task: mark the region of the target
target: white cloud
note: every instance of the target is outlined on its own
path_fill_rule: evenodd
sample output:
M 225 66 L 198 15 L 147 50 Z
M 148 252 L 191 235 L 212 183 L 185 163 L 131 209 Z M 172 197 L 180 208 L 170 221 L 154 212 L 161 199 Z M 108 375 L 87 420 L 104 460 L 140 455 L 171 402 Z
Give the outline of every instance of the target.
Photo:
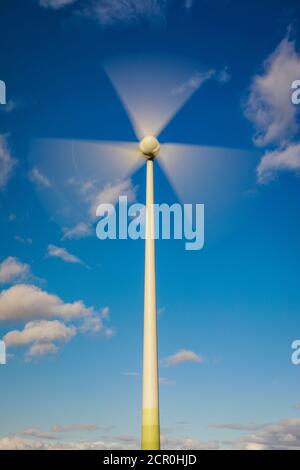
M 217 73 L 217 79 L 221 84 L 225 84 L 229 82 L 231 78 L 231 75 L 229 71 L 229 67 L 227 66 L 226 66 L 224 68 Z
M 30 429 L 26 429 L 20 433 L 21 436 L 25 436 L 36 437 L 44 439 L 48 439 L 50 440 L 57 439 L 57 435 L 56 437 L 55 434 L 44 431 L 38 429 L 32 428 L 28 428 Z
M 40 357 L 57 354 L 59 349 L 55 344 L 51 343 L 37 343 L 32 345 L 26 353 L 26 356 L 25 356 L 27 360 L 30 360 L 35 357 Z
M 177 381 L 169 379 L 164 377 L 160 377 L 159 380 L 159 384 L 162 385 L 175 385 Z
M 46 320 L 40 320 L 27 323 L 23 330 L 16 330 L 8 332 L 3 339 L 7 347 L 19 347 L 30 346 L 26 353 L 26 359 L 30 360 L 35 357 L 40 357 L 52 354 L 56 354 L 58 351 L 58 347 L 56 343 L 65 343 L 71 339 L 76 333 L 76 328 L 73 326 L 67 326 L 63 323 L 57 320 L 50 321 Z
M 96 193 L 92 192 L 88 197 L 90 201 L 90 208 L 89 212 L 92 217 L 96 216 L 97 207 L 101 204 L 107 204 L 116 205 L 118 201 L 120 195 L 127 196 L 129 204 L 135 202 L 136 198 L 137 187 L 133 187 L 131 180 L 127 179 L 127 180 L 122 181 L 115 184 L 108 183 L 101 191 Z
M 16 162 L 12 156 L 10 150 L 8 146 L 7 137 L 6 135 L 0 135 L 0 190 L 4 189 L 8 183 L 12 175 L 13 170 L 16 164 Z
M 10 256 L 0 263 L 0 283 L 6 284 L 7 283 L 18 282 L 23 281 L 30 276 L 30 268 L 28 264 L 20 262 L 17 258 Z
M 29 176 L 30 181 L 40 189 L 43 189 L 51 187 L 51 184 L 48 178 L 44 175 L 41 172 L 37 167 L 33 167 L 30 171 L 28 176 Z
M 173 366 L 182 363 L 189 362 L 200 363 L 204 361 L 204 358 L 201 356 L 192 351 L 184 349 L 183 349 L 164 359 L 164 363 L 168 366 Z
M 264 146 L 272 144 L 283 146 L 287 144 L 294 136 L 299 128 L 296 117 L 297 111 L 297 107 L 292 104 L 291 99 L 291 85 L 294 80 L 299 78 L 300 64 L 300 58 L 295 49 L 295 43 L 287 38 L 285 38 L 263 64 L 263 74 L 255 76 L 251 85 L 250 92 L 245 108 L 245 115 L 252 123 L 256 131 L 254 142 L 257 146 Z
M 17 436 L 0 438 L 0 449 L 3 450 L 120 450 L 133 448 L 137 450 L 139 447 L 136 439 L 136 445 L 133 447 L 131 441 L 129 444 L 121 442 L 117 440 L 85 441 L 71 442 L 39 441 L 41 440 L 24 439 Z
M 287 419 L 279 422 L 265 425 L 262 429 L 255 433 L 249 435 L 242 439 L 238 445 L 239 448 L 251 450 L 261 449 L 262 450 L 300 450 L 300 419 Z
M 63 231 L 64 235 L 63 235 L 62 239 L 79 239 L 84 238 L 89 236 L 93 233 L 92 230 L 91 226 L 87 224 L 82 222 L 83 223 L 78 223 L 78 224 L 71 228 L 64 228 Z
M 96 0 L 89 5 L 84 11 L 85 14 L 93 18 L 103 26 L 109 26 L 117 24 L 122 24 L 129 25 L 143 23 L 145 22 L 153 24 L 164 22 L 168 0 Z
M 31 245 L 32 243 L 32 239 L 30 238 L 24 238 L 18 235 L 15 235 L 14 239 L 19 242 L 24 244 L 28 244 Z
M 6 104 L 1 106 L 0 109 L 2 111 L 6 113 L 10 113 L 16 109 L 18 107 L 19 103 L 17 100 L 11 99 L 6 103 Z
M 83 320 L 81 328 L 81 331 L 85 333 L 89 332 L 92 333 L 97 333 L 103 329 L 103 324 L 100 317 L 94 316 L 90 316 L 92 317 L 88 317 Z
M 217 441 L 203 441 L 196 438 L 183 437 L 175 438 L 162 435 L 161 440 L 162 449 L 171 450 L 216 450 L 220 449 L 220 443 Z
M 185 0 L 184 5 L 186 9 L 186 10 L 190 10 L 192 7 L 194 3 L 194 0 Z
M 196 72 L 186 81 L 171 91 L 174 94 L 179 95 L 188 93 L 193 92 L 193 91 L 198 89 L 204 82 L 208 80 L 214 76 L 215 72 L 214 70 L 207 70 L 209 71 L 200 72 Z
M 275 178 L 278 171 L 292 171 L 298 173 L 300 170 L 300 142 L 295 144 L 291 144 L 284 149 L 267 152 L 262 158 L 257 168 L 257 179 L 259 183 L 266 183 Z
M 36 319 L 56 317 L 60 317 L 67 320 L 69 319 L 85 317 L 94 313 L 94 309 L 86 307 L 82 301 L 77 301 L 73 303 L 64 303 L 58 296 L 48 293 L 33 285 L 27 284 L 18 284 L 0 293 L 0 321 L 24 321 L 32 319 Z
M 245 423 L 247 424 L 239 423 L 217 423 L 209 426 L 209 428 L 218 429 L 225 429 L 243 431 L 250 431 L 257 430 L 265 426 L 265 424 Z
M 44 7 L 45 8 L 59 9 L 76 2 L 78 0 L 40 0 L 40 6 Z
M 50 257 L 55 257 L 60 259 L 68 263 L 76 264 L 80 264 L 86 266 L 78 257 L 70 253 L 64 248 L 58 247 L 54 245 L 49 245 L 47 251 L 47 255 Z
M 233 440 L 227 440 L 223 442 L 217 440 L 203 441 L 194 437 L 175 437 L 164 434 L 161 437 L 162 449 L 179 450 L 217 450 L 221 449 L 264 450 L 300 450 L 300 419 L 289 419 L 270 424 L 262 425 L 262 428 L 252 434 L 246 435 L 241 439 Z M 14 450 L 15 449 L 47 449 L 51 450 L 58 449 L 97 449 L 110 450 L 119 449 L 123 450 L 128 449 L 139 449 L 139 442 L 137 438 L 133 436 L 126 435 L 113 438 L 104 438 L 102 441 L 60 442 L 45 440 L 36 440 L 22 439 L 17 436 L 3 437 L 0 441 L 0 449 Z M 34 429 L 32 435 L 40 433 Z M 245 426 L 241 425 L 242 430 L 246 430 Z M 40 435 L 42 439 L 46 436 Z M 53 428 L 51 433 L 55 432 Z M 46 433 L 42 430 L 42 434 Z
M 110 313 L 110 308 L 106 306 L 107 307 L 103 307 L 100 313 L 102 314 L 100 315 L 104 318 L 108 318 Z
M 78 424 L 67 425 L 61 426 L 55 426 L 52 428 L 52 432 L 55 433 L 64 433 L 78 431 L 96 431 L 99 427 L 95 424 L 91 423 L 85 424 L 87 423 L 80 423 Z
M 26 324 L 23 330 L 16 330 L 8 332 L 3 338 L 7 347 L 11 347 L 23 346 L 33 343 L 42 343 L 47 345 L 55 341 L 65 342 L 72 338 L 76 334 L 76 330 L 74 326 L 69 327 L 57 320 L 50 321 L 46 320 L 41 320 L 37 321 L 33 321 Z

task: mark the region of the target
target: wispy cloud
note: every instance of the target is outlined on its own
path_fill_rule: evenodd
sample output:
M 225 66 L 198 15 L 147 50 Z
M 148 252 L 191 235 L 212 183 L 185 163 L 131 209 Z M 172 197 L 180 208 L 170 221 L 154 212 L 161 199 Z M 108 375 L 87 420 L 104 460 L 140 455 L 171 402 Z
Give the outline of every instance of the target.
M 62 239 L 70 240 L 73 239 L 79 239 L 84 238 L 89 236 L 93 233 L 92 228 L 91 226 L 85 223 L 81 222 L 70 228 L 64 228 L 63 231 L 63 235 Z
M 291 144 L 285 148 L 281 150 L 277 150 L 265 153 L 259 164 L 257 168 L 257 179 L 259 183 L 266 183 L 276 178 L 277 171 L 292 171 L 296 173 L 300 173 L 300 143 L 295 144 Z
M 192 92 L 200 87 L 203 83 L 211 78 L 212 78 L 216 71 L 212 70 L 206 70 L 208 71 L 200 72 L 195 72 L 189 79 L 172 90 L 171 89 L 171 93 L 176 95 L 180 95 Z
M 24 430 L 18 435 L 23 436 L 36 437 L 42 439 L 46 439 L 51 440 L 58 439 L 58 437 L 54 434 L 49 432 L 34 428 L 29 428 Z
M 45 8 L 60 9 L 64 7 L 74 3 L 79 0 L 39 0 L 40 6 L 41 6 Z
M 8 102 L 0 107 L 0 111 L 4 112 L 5 113 L 10 113 L 17 109 L 19 105 L 19 101 L 14 99 L 10 99 Z
M 28 175 L 29 176 L 29 180 L 40 189 L 46 188 L 50 188 L 51 186 L 51 184 L 48 178 L 44 175 L 42 173 L 37 167 L 33 167 L 30 171 Z
M 161 439 L 162 449 L 175 450 L 217 450 L 222 449 L 245 450 L 297 450 L 300 446 L 300 419 L 289 419 L 263 425 L 251 425 L 235 424 L 233 429 L 231 423 L 222 425 L 231 430 L 256 431 L 248 434 L 246 432 L 243 437 L 230 440 L 221 441 L 217 440 L 209 440 L 205 441 L 193 436 L 171 436 L 167 431 L 162 434 Z M 16 450 L 37 449 L 52 450 L 56 449 L 101 450 L 112 450 L 139 449 L 139 441 L 135 436 L 127 435 L 122 435 L 111 438 L 111 436 L 105 436 L 102 440 L 80 441 L 69 441 L 58 440 L 56 436 L 51 440 L 50 436 L 57 432 L 58 435 L 68 432 L 69 426 L 57 426 L 48 431 L 41 431 L 35 428 L 26 430 L 13 436 L 3 437 L 0 440 L 0 450 Z M 85 425 L 70 425 L 70 432 L 80 427 Z M 26 435 L 36 437 L 38 439 L 25 439 Z M 93 432 L 95 424 L 85 426 L 90 426 Z M 82 431 L 89 431 L 89 429 L 82 429 Z
M 136 200 L 137 187 L 134 187 L 130 179 L 128 179 L 114 184 L 108 183 L 101 191 L 97 192 L 93 190 L 89 190 L 89 194 L 85 198 L 90 201 L 90 210 L 89 210 L 91 217 L 96 217 L 97 207 L 101 204 L 107 204 L 116 205 L 118 201 L 119 196 L 127 196 L 128 202 L 131 203 L 135 202 Z
M 209 425 L 209 428 L 218 429 L 224 429 L 242 431 L 256 431 L 266 426 L 265 424 L 247 423 L 246 424 L 242 423 L 215 423 L 217 424 L 213 424 Z
M 199 355 L 196 353 L 190 350 L 183 349 L 170 356 L 169 356 L 163 360 L 163 363 L 168 366 L 174 366 L 179 364 L 188 362 L 197 363 L 201 363 L 204 361 L 204 357 Z
M 104 321 L 109 320 L 109 314 L 110 310 L 108 307 L 104 307 L 103 309 L 91 316 L 84 318 L 82 323 L 80 327 L 80 331 L 84 333 L 90 333 L 95 334 L 101 332 L 104 336 L 108 337 L 112 337 L 115 333 L 114 328 L 104 327 Z
M 194 4 L 194 0 L 185 0 L 184 3 L 184 7 L 187 9 L 185 10 L 190 10 Z
M 24 238 L 18 235 L 16 235 L 15 234 L 14 239 L 17 241 L 23 244 L 26 244 L 31 245 L 32 243 L 32 239 L 30 237 L 26 238 Z
M 168 0 L 95 0 L 88 5 L 84 10 L 85 15 L 91 17 L 104 27 L 118 24 L 129 25 L 134 25 L 142 23 L 158 24 L 165 21 L 166 12 L 168 4 Z
M 165 386 L 171 385 L 175 385 L 177 381 L 169 379 L 164 377 L 160 377 L 159 380 L 159 384 L 162 385 L 167 385 Z
M 80 424 L 62 425 L 58 425 L 53 427 L 52 430 L 53 433 L 65 433 L 77 431 L 95 431 L 100 428 L 95 424 L 93 423 L 78 423 Z
M 0 134 L 0 190 L 5 189 L 12 175 L 16 162 L 11 153 L 8 143 L 8 136 L 6 135 Z
M 70 253 L 64 248 L 55 246 L 56 245 L 49 244 L 47 250 L 47 256 L 49 257 L 53 257 L 58 258 L 68 263 L 76 264 L 80 264 L 81 265 L 86 266 L 85 263 L 76 256 Z

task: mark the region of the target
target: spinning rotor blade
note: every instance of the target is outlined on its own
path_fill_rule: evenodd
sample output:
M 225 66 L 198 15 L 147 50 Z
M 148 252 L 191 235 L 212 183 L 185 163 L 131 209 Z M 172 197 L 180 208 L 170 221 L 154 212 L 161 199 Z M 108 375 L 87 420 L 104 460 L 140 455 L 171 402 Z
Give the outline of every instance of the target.
M 237 193 L 240 194 L 243 190 L 243 186 L 245 183 L 245 176 L 249 165 L 250 157 L 253 159 L 253 152 L 217 147 L 177 144 L 163 144 L 157 160 L 161 165 L 174 191 L 182 203 L 200 203 L 209 204 L 212 209 L 226 205 Z
M 188 61 L 184 61 L 174 58 L 172 62 L 169 57 L 153 58 L 143 55 L 141 56 L 127 57 L 104 64 L 105 69 L 131 121 L 137 137 L 140 140 L 147 135 L 158 136 L 179 110 L 198 88 L 213 75 L 213 71 L 204 69 L 197 64 Z
M 64 226 L 81 222 L 91 222 L 95 216 L 97 202 L 115 203 L 119 195 L 132 191 L 130 177 L 144 162 L 137 143 L 123 142 L 90 141 L 46 139 L 33 140 L 30 150 L 29 159 L 31 168 L 30 177 L 36 188 L 38 193 L 52 218 Z

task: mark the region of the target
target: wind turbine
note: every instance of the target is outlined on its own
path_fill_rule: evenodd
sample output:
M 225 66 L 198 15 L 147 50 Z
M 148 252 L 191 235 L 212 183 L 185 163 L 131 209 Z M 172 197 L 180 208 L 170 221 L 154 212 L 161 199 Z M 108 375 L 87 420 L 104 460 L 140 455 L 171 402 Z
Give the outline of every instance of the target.
M 141 448 L 147 450 L 160 450 L 159 390 L 157 340 L 157 324 L 154 219 L 154 166 L 156 158 L 161 165 L 179 199 L 190 202 L 206 200 L 222 209 L 235 193 L 242 168 L 241 163 L 246 152 L 218 147 L 178 144 L 160 144 L 157 137 L 198 88 L 207 80 L 211 78 L 211 72 L 195 70 L 195 65 L 187 62 L 151 59 L 147 61 L 144 56 L 141 58 L 127 58 L 107 64 L 105 69 L 129 117 L 137 137 L 137 142 L 38 139 L 33 142 L 30 152 L 30 160 L 37 177 L 37 188 L 52 216 L 64 225 L 65 221 L 86 220 L 90 222 L 97 206 L 101 202 L 110 202 L 101 200 L 103 193 L 108 194 L 113 185 L 119 186 L 120 191 L 128 189 L 128 184 L 122 186 L 121 182 L 131 177 L 138 168 L 146 162 L 146 226 L 145 249 L 144 305 L 144 323 Z M 219 191 L 214 191 L 217 185 Z

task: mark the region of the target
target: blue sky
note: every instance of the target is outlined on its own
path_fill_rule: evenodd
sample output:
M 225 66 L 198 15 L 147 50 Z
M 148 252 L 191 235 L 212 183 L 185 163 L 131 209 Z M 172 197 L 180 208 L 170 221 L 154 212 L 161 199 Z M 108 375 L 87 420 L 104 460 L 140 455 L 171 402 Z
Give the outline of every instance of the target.
M 299 6 L 297 1 L 210 1 L 85 0 L 1 1 L 0 12 L 0 79 L 6 82 L 7 106 L 0 105 L 0 290 L 0 337 L 7 337 L 9 362 L 0 368 L 0 448 L 49 448 L 58 447 L 105 448 L 138 448 L 140 431 L 144 245 L 142 241 L 98 241 L 94 224 L 75 236 L 55 215 L 51 198 L 40 197 L 48 182 L 32 171 L 31 145 L 34 138 L 135 141 L 134 132 L 121 102 L 102 66 L 110 59 L 130 54 L 157 57 L 189 57 L 201 65 L 201 71 L 213 71 L 212 77 L 203 82 L 161 133 L 160 141 L 244 150 L 239 161 L 219 160 L 211 182 L 214 205 L 196 187 L 191 194 L 207 206 L 204 250 L 188 253 L 182 241 L 157 241 L 157 300 L 159 311 L 160 404 L 163 446 L 169 448 L 265 448 L 300 447 L 300 368 L 291 364 L 291 343 L 300 336 L 299 262 L 300 258 L 299 189 L 300 150 L 298 108 L 290 102 L 290 84 L 300 77 L 300 57 Z M 160 167 L 155 164 L 156 200 L 174 202 L 177 198 Z M 141 168 L 132 178 L 137 200 L 144 201 L 145 168 Z M 204 170 L 199 163 L 189 173 L 194 182 L 203 179 Z M 219 202 L 230 189 L 231 201 L 223 205 Z M 152 73 L 159 76 L 159 68 Z

